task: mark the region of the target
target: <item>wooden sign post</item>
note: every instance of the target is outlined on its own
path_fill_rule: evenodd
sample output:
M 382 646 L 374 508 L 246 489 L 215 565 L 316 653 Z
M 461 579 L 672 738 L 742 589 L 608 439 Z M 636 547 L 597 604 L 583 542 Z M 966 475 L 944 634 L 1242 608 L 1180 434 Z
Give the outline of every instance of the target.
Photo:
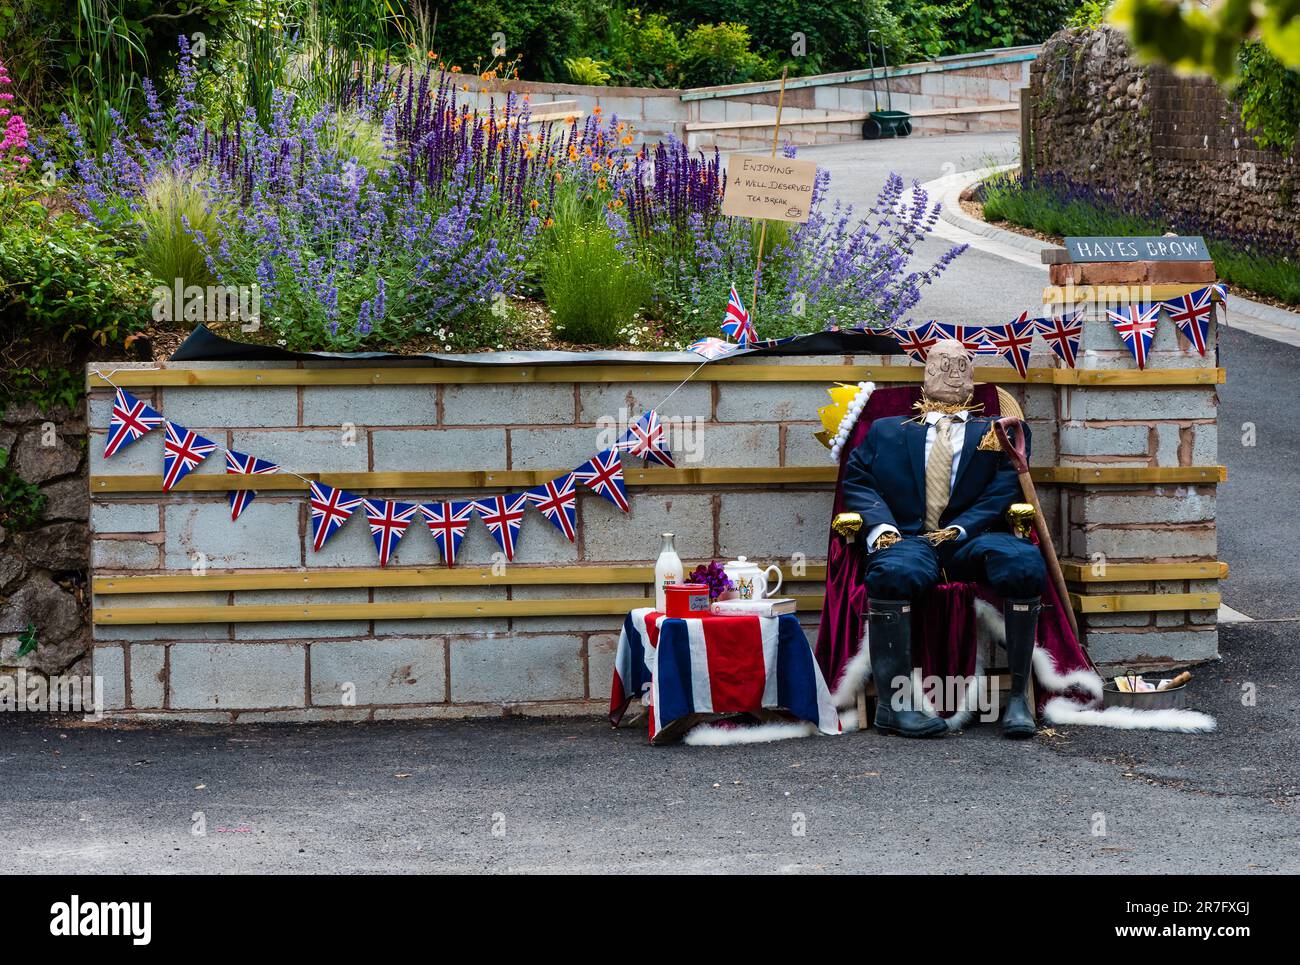
M 727 190 L 721 208 L 723 215 L 761 219 L 760 232 L 750 305 L 751 318 L 756 317 L 758 283 L 760 279 L 768 219 L 802 223 L 808 220 L 816 170 L 815 162 L 778 158 L 779 137 L 788 69 L 782 69 L 773 137 L 769 156 L 738 154 L 729 155 L 727 163 Z

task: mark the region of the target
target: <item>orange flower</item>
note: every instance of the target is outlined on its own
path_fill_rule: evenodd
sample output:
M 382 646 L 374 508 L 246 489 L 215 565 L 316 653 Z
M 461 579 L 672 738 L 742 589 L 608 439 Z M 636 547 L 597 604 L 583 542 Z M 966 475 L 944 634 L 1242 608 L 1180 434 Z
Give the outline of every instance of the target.
M 596 115 L 600 115 L 602 113 L 602 109 L 599 105 L 595 105 L 597 106 L 593 107 L 592 113 Z
M 462 69 L 458 66 L 454 66 L 450 69 L 452 73 L 459 73 Z
M 592 163 L 592 171 L 597 172 L 602 169 L 601 162 L 598 160 Z
M 633 136 L 629 134 L 620 139 L 620 143 L 624 146 L 630 146 L 633 142 Z
M 597 184 L 599 189 L 604 190 L 607 186 L 606 178 L 602 177 L 598 179 Z
M 553 226 L 554 222 L 552 218 L 549 217 L 543 221 L 543 228 L 549 228 Z
M 536 199 L 532 199 L 529 203 L 530 209 L 535 210 L 539 207 L 540 202 Z

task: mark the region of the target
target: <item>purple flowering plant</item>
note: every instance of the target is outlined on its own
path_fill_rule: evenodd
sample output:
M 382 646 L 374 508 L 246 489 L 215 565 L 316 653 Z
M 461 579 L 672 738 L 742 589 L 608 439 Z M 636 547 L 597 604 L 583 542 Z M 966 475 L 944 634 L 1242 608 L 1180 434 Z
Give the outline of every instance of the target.
M 208 206 L 207 228 L 185 221 L 186 232 L 221 285 L 258 286 L 263 327 L 288 348 L 344 350 L 391 347 L 422 337 L 446 350 L 479 348 L 511 339 L 510 299 L 536 290 L 555 218 L 577 218 L 606 230 L 628 267 L 649 281 L 645 325 L 680 338 L 716 333 L 731 283 L 747 294 L 754 282 L 758 232 L 753 222 L 720 214 L 726 179 L 719 153 L 692 152 L 677 139 L 635 150 L 633 130 L 613 116 L 534 124 L 526 96 L 470 94 L 464 77 L 433 66 L 369 71 L 324 108 L 310 110 L 285 91 L 276 91 L 265 125 L 250 110 L 236 120 L 210 124 L 200 101 L 196 61 L 183 37 L 173 103 L 165 110 L 152 84 L 144 83 L 146 114 L 136 130 L 117 117 L 107 152 L 95 155 L 73 122 L 64 121 L 77 156 L 72 197 L 84 216 L 104 227 L 144 231 L 140 211 L 160 177 L 179 178 Z M 962 249 L 950 248 L 930 267 L 915 269 L 910 264 L 939 215 L 922 190 L 893 174 L 865 217 L 827 199 L 829 173 L 820 170 L 806 224 L 769 223 L 758 287 L 762 335 L 771 337 L 822 328 L 898 324 Z
M 707 585 L 709 589 L 710 600 L 717 600 L 723 593 L 734 589 L 734 584 L 726 574 L 722 562 L 712 561 L 707 564 L 700 565 L 688 575 L 687 582 Z

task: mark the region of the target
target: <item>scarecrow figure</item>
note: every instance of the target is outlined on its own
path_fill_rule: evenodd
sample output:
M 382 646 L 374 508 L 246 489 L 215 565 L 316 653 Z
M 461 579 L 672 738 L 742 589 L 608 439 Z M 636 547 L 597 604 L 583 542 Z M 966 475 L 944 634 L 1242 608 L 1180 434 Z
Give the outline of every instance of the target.
M 910 708 L 906 690 L 913 670 L 911 612 L 914 602 L 934 586 L 950 580 L 986 583 L 1004 602 L 1005 636 L 1011 679 L 1010 697 L 1001 722 L 1005 737 L 1031 737 L 1037 729 L 1027 691 L 1046 571 L 1039 547 L 1012 534 L 1005 519 L 1008 508 L 1022 498 L 1017 473 L 993 434 L 993 420 L 975 415 L 972 358 L 959 341 L 943 339 L 929 350 L 917 416 L 877 418 L 863 441 L 848 457 L 842 487 L 845 510 L 860 515 L 865 536 L 862 578 L 867 588 L 870 661 L 877 692 L 875 726 L 882 732 L 920 737 L 938 736 L 948 731 L 943 720 Z

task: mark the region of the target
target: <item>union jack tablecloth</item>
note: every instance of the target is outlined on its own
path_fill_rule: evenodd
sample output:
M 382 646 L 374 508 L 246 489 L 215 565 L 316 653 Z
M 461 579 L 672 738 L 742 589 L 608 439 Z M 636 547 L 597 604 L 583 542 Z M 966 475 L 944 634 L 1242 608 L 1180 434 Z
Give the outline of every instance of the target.
M 701 715 L 783 710 L 799 719 L 814 723 L 823 734 L 839 734 L 838 716 L 807 639 L 795 616 L 713 616 L 689 619 L 667 618 L 649 607 L 633 610 L 626 618 L 616 654 L 610 705 L 610 721 L 617 727 L 630 701 L 639 695 L 649 699 L 649 736 L 653 743 L 664 743 L 680 738 Z

